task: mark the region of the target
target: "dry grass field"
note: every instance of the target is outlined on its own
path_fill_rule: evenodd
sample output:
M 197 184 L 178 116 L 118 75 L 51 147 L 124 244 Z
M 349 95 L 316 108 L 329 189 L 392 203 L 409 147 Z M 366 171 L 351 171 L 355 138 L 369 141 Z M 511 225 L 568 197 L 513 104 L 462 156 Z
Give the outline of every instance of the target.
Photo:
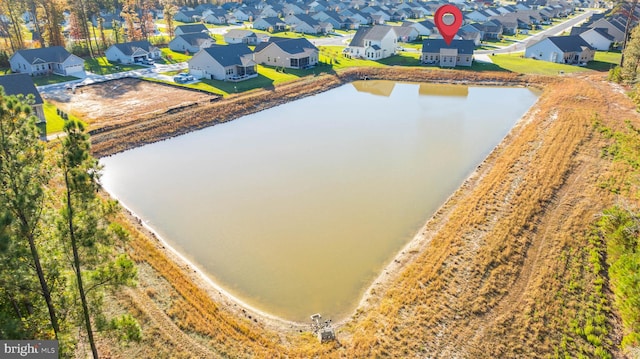
M 337 326 L 337 341 L 321 345 L 305 326 L 281 322 L 244 309 L 205 284 L 193 268 L 182 262 L 125 212 L 121 220 L 132 233 L 130 252 L 140 268 L 139 286 L 113 296 L 108 302 L 112 312 L 132 311 L 143 327 L 143 342 L 122 345 L 107 337 L 99 337 L 103 358 L 196 358 L 229 357 L 349 358 L 400 357 L 479 358 L 631 357 L 617 349 L 621 336 L 620 320 L 611 306 L 612 296 L 597 270 L 592 269 L 591 253 L 601 250 L 587 239 L 592 224 L 601 210 L 619 202 L 639 205 L 637 191 L 611 191 L 607 184 L 627 182 L 628 168 L 601 155 L 603 149 L 613 141 L 597 130 L 596 123 L 614 130 L 624 129 L 624 119 L 640 127 L 640 120 L 634 106 L 621 90 L 598 75 L 579 75 L 554 78 L 527 77 L 509 74 L 486 74 L 457 71 L 407 71 L 400 69 L 369 69 L 299 81 L 268 91 L 260 91 L 171 114 L 162 121 L 149 118 L 135 126 L 126 126 L 94 135 L 95 153 L 103 155 L 221 122 L 362 77 L 417 81 L 533 85 L 544 88 L 539 101 L 488 158 L 424 227 L 413 241 L 371 287 L 355 313 Z M 197 117 L 215 110 L 215 119 Z

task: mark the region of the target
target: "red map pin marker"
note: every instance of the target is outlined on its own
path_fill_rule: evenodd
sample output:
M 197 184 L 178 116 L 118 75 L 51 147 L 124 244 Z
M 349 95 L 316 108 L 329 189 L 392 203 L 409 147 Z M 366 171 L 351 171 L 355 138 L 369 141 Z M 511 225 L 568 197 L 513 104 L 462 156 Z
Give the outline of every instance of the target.
M 461 11 L 454 5 L 450 4 L 446 4 L 437 9 L 434 16 L 434 21 L 439 31 L 448 46 L 449 45 L 462 24 L 463 18 Z

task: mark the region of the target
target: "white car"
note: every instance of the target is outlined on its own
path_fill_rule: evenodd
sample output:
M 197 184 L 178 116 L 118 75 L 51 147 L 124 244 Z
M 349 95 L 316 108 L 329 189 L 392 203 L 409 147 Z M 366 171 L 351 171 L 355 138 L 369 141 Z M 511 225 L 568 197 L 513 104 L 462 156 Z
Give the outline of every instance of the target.
M 184 83 L 188 82 L 196 80 L 195 79 L 193 76 L 188 73 L 180 73 L 175 76 L 174 77 L 174 81 L 177 83 Z

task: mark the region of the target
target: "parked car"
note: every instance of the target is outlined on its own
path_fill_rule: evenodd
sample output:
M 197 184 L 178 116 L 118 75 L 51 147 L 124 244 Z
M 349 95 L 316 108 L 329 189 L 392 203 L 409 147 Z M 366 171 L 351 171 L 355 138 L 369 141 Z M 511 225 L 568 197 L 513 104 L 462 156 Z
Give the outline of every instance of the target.
M 174 76 L 174 81 L 177 83 L 188 83 L 186 82 L 194 81 L 195 79 L 193 76 L 188 73 L 181 73 Z
M 153 59 L 143 59 L 142 62 L 142 64 L 149 65 L 154 65 L 154 63 L 155 63 Z

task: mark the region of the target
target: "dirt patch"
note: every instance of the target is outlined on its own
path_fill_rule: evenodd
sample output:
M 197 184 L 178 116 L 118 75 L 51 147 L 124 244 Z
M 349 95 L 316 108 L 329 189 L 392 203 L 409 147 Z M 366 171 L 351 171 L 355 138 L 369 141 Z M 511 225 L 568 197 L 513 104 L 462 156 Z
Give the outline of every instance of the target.
M 142 118 L 161 114 L 165 112 L 188 107 L 218 99 L 219 96 L 169 85 L 132 78 L 125 78 L 78 87 L 74 90 L 63 90 L 48 95 L 48 100 L 53 103 L 60 109 L 81 118 L 88 123 L 92 131 L 109 126 L 116 126 L 121 124 L 134 122 Z

